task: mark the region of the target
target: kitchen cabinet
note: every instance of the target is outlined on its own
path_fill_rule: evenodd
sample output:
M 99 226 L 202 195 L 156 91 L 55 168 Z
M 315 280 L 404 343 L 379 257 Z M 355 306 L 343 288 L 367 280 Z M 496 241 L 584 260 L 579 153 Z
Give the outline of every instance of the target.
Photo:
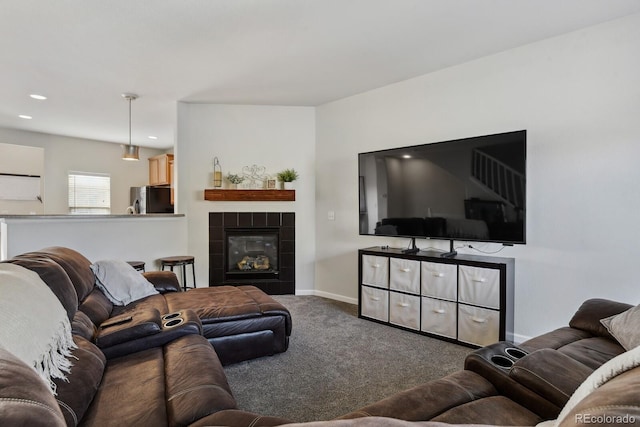
M 162 154 L 149 158 L 149 185 L 154 185 L 156 186 L 163 185 L 172 186 L 174 154 Z

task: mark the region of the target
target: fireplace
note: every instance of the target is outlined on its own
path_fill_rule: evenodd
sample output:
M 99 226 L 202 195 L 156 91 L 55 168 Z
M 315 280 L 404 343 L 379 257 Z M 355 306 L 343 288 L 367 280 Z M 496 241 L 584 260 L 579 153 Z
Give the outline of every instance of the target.
M 277 279 L 279 274 L 278 262 L 279 258 L 279 232 L 278 228 L 270 229 L 238 229 L 232 228 L 225 231 L 226 239 L 226 256 L 225 279 L 230 280 L 237 279 L 241 280 L 256 279 Z
M 270 212 L 266 213 L 246 212 L 209 213 L 209 266 L 210 286 L 229 285 L 254 285 L 269 294 L 295 294 L 295 213 L 287 212 Z

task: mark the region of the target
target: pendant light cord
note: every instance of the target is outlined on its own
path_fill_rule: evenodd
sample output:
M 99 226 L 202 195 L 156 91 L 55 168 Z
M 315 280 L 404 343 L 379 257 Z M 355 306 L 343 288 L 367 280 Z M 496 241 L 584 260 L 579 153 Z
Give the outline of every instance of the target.
M 125 152 L 123 156 L 123 160 L 139 160 L 139 147 L 132 144 L 132 101 L 137 99 L 138 95 L 131 93 L 123 93 L 122 97 L 129 101 L 129 142 L 128 146 L 122 146 L 125 148 Z
M 129 106 L 129 146 L 133 145 L 132 144 L 131 135 L 131 125 L 132 121 L 131 106 L 132 98 L 130 97 L 128 98 Z
M 129 146 L 131 146 L 131 99 L 129 96 Z

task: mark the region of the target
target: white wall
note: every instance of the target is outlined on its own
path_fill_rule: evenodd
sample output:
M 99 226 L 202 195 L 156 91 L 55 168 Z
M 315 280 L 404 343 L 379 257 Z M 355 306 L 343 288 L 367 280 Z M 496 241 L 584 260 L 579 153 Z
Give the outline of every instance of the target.
M 307 293 L 313 289 L 315 254 L 315 155 L 314 151 L 315 135 L 315 110 L 309 107 L 293 107 L 193 104 L 179 103 L 178 108 L 178 141 L 176 148 L 179 210 L 188 214 L 188 230 L 189 254 L 195 256 L 197 281 L 199 286 L 207 286 L 209 266 L 208 253 L 208 213 L 221 211 L 296 212 L 296 293 Z M 274 174 L 286 168 L 295 168 L 301 177 L 295 182 L 296 202 L 213 202 L 204 200 L 204 188 L 212 188 L 213 159 L 216 155 L 220 162 L 223 174 L 240 172 L 244 166 L 264 166 L 268 173 Z
M 111 214 L 125 214 L 130 203 L 129 190 L 130 186 L 139 186 L 148 184 L 148 158 L 164 152 L 164 150 L 141 148 L 140 153 L 140 161 L 132 162 L 122 160 L 122 149 L 120 144 L 25 131 L 4 128 L 0 128 L 0 143 L 21 145 L 44 148 L 45 155 L 44 186 L 44 214 L 68 214 L 68 171 L 74 171 L 100 173 L 108 173 L 111 177 Z
M 25 252 L 38 250 L 50 246 L 62 246 L 71 248 L 76 250 L 92 261 L 103 259 L 118 259 L 130 261 L 145 261 L 146 271 L 159 270 L 158 258 L 162 257 L 185 254 L 187 250 L 186 217 L 157 217 L 125 216 L 120 218 L 85 218 L 61 217 L 48 219 L 28 218 L 0 218 L 0 222 L 6 222 L 6 251 L 5 256 L 9 258 Z
M 11 176 L 0 176 L 0 214 L 44 214 L 44 204 L 36 197 L 42 197 L 44 190 L 44 149 L 40 147 L 35 147 L 0 143 L 0 174 L 8 174 L 25 175 L 29 177 Z
M 604 297 L 638 304 L 637 259 L 637 238 L 640 234 L 639 208 L 640 106 L 640 14 L 505 52 L 321 106 L 317 110 L 316 183 L 316 291 L 357 299 L 357 248 L 385 244 L 405 247 L 407 240 L 358 236 L 357 152 L 524 129 L 528 130 L 528 180 L 527 245 L 504 249 L 499 255 L 516 258 L 515 333 L 521 339 L 564 325 L 581 302 L 590 297 Z M 448 242 L 418 241 L 419 245 L 448 248 Z M 497 244 L 478 245 L 489 251 L 501 249 Z M 335 211 L 335 221 L 327 221 L 327 211 Z

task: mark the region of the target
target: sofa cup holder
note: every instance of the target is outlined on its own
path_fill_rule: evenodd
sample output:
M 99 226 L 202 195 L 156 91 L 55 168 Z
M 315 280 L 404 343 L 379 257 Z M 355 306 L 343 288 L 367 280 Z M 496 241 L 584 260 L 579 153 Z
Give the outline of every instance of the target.
M 163 327 L 166 328 L 170 328 L 175 327 L 183 323 L 184 321 L 185 320 L 181 317 L 176 317 L 165 321 L 163 324 Z
M 501 355 L 493 355 L 490 359 L 493 364 L 501 368 L 508 369 L 512 367 L 514 362 L 513 361 L 513 360 L 505 356 Z
M 179 312 L 174 312 L 172 313 L 166 314 L 162 316 L 162 320 L 168 320 L 173 319 L 179 317 L 181 313 Z
M 514 359 L 520 359 L 528 354 L 527 353 L 527 352 L 521 349 L 514 347 L 509 347 L 505 349 L 505 353 L 509 356 Z
M 500 342 L 486 348 L 491 352 L 485 356 L 485 360 L 487 360 L 493 365 L 501 369 L 508 370 L 513 366 L 515 362 L 524 357 L 528 354 L 528 352 L 510 343 L 504 342 Z

